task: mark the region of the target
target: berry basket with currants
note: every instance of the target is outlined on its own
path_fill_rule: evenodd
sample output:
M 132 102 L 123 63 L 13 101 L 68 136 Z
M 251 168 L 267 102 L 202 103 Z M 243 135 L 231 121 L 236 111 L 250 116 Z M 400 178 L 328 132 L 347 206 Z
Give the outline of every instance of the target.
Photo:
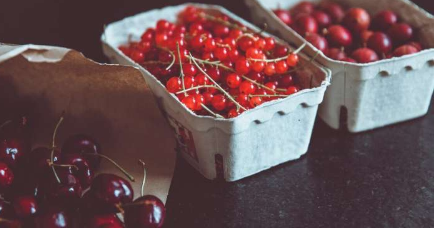
M 106 159 L 122 171 L 130 181 L 136 180 L 131 175 L 111 159 L 102 153 L 101 146 L 94 138 L 81 134 L 71 136 L 63 143 L 62 147 L 57 147 L 56 136 L 63 119 L 63 115 L 55 127 L 51 144 L 43 147 L 36 147 L 32 149 L 30 131 L 27 118 L 16 120 L 6 121 L 0 125 L 0 227 L 11 228 L 150 228 L 162 227 L 165 216 L 165 207 L 162 201 L 153 195 L 144 195 L 144 190 L 146 171 L 144 173 L 141 196 L 133 201 L 134 194 L 133 189 L 128 180 L 111 173 L 97 173 L 102 159 Z M 140 160 L 140 166 L 145 164 Z M 121 215 L 122 220 L 117 216 Z
M 293 48 L 262 30 L 258 29 L 219 6 L 195 4 L 186 4 L 146 12 L 109 25 L 102 36 L 103 48 L 107 56 L 115 62 L 136 66 L 142 71 L 144 78 L 159 102 L 164 113 L 175 130 L 184 157 L 206 177 L 213 179 L 222 173 L 225 180 L 236 180 L 289 160 L 295 159 L 306 152 L 315 116 L 317 105 L 321 100 L 329 79 L 329 72 L 315 63 L 313 58 L 308 58 L 300 53 L 306 45 L 302 44 L 297 48 Z M 271 134 L 284 131 L 286 125 L 293 124 L 292 129 L 288 130 L 285 136 L 281 135 L 274 139 L 268 139 L 259 146 L 260 136 L 252 132 L 256 128 L 262 128 L 268 124 L 277 129 Z M 248 167 L 242 167 L 240 158 L 236 158 L 239 152 L 249 160 L 259 153 L 269 157 L 262 162 L 257 159 Z M 285 146 L 274 146 L 281 137 L 294 154 L 279 156 Z M 254 143 L 243 148 L 238 144 L 243 136 L 245 143 L 251 141 Z M 293 118 L 278 127 L 278 118 Z M 303 128 L 298 137 L 291 137 L 295 130 Z M 223 157 L 223 168 L 220 165 L 219 156 Z M 301 136 L 300 143 L 295 140 Z M 298 114 L 286 115 L 298 111 Z
M 285 39 L 298 45 L 308 41 L 308 44 L 304 52 L 311 56 L 317 56 L 316 60 L 332 70 L 333 74 L 331 86 L 328 90 L 323 103 L 320 107 L 319 114 L 322 119 L 333 128 L 347 127 L 350 132 L 359 132 L 419 117 L 427 113 L 434 85 L 432 75 L 434 55 L 433 43 L 434 33 L 434 22 L 431 15 L 407 0 L 375 0 L 359 1 L 355 0 L 313 1 L 255 0 L 251 1 L 245 0 L 246 4 L 250 7 L 253 20 L 259 24 L 266 22 L 269 28 L 273 29 Z M 397 93 L 401 99 L 396 100 Z

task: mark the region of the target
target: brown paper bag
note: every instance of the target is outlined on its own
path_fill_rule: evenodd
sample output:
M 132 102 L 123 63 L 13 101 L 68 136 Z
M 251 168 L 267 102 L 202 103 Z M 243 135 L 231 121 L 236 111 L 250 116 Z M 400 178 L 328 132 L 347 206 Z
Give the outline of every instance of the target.
M 79 133 L 87 134 L 95 138 L 100 142 L 104 154 L 108 155 L 126 169 L 136 178 L 136 182 L 132 183 L 135 191 L 135 198 L 139 197 L 143 170 L 138 163 L 138 159 L 142 159 L 146 163 L 147 175 L 145 194 L 153 194 L 166 201 L 173 173 L 175 160 L 175 141 L 168 124 L 164 119 L 157 107 L 152 94 L 147 87 L 139 71 L 131 67 L 99 64 L 85 58 L 82 54 L 72 50 L 61 48 L 31 45 L 21 46 L 0 45 L 0 122 L 24 113 L 28 115 L 33 137 L 33 146 L 42 145 L 51 146 L 53 130 L 62 112 L 66 112 L 64 121 L 59 129 L 56 144 L 60 147 L 67 136 Z M 115 173 L 123 177 L 121 173 L 110 163 L 103 161 L 99 172 L 106 172 Z

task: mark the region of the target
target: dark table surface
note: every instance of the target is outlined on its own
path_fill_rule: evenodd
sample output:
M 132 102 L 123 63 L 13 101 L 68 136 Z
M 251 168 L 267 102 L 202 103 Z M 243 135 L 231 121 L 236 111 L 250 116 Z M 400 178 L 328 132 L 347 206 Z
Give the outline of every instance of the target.
M 329 228 L 340 227 L 434 227 L 434 107 L 431 108 L 427 116 L 415 120 L 376 130 L 357 134 L 351 134 L 330 129 L 321 121 L 317 120 L 308 154 L 297 161 L 284 164 L 235 183 L 219 183 L 206 180 L 181 159 L 178 159 L 172 185 L 167 203 L 168 216 L 165 227 L 321 227 Z M 2 0 L 0 6 L 0 42 L 22 44 L 29 43 L 65 46 L 82 52 L 88 57 L 101 62 L 107 61 L 102 54 L 99 37 L 102 32 L 103 25 L 143 11 L 184 2 L 179 0 L 152 1 L 146 0 L 122 1 L 109 1 L 97 0 L 93 1 L 39 0 Z M 215 1 L 201 1 L 203 2 L 221 4 L 242 17 L 249 19 L 247 10 L 241 0 L 229 1 Z M 415 2 L 430 12 L 434 12 L 434 5 L 431 0 L 419 0 Z

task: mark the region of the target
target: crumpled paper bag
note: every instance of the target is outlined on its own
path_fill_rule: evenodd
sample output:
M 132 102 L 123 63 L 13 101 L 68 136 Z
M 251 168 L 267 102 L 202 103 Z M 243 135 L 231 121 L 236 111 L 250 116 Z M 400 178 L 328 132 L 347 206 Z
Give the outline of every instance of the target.
M 142 166 L 138 164 L 138 159 L 142 159 L 146 163 L 147 175 L 145 194 L 155 194 L 165 203 L 173 174 L 176 154 L 174 150 L 175 146 L 175 140 L 168 124 L 158 109 L 157 105 L 140 72 L 136 68 L 114 65 L 100 64 L 87 59 L 79 52 L 63 48 L 31 45 L 19 46 L 0 44 L 0 122 L 24 113 L 28 116 L 33 138 L 33 146 L 43 145 L 50 146 L 54 129 L 57 122 L 63 111 L 66 112 L 65 119 L 58 132 L 56 144 L 59 148 L 68 136 L 79 133 L 87 134 L 97 139 L 101 144 L 103 153 L 116 161 L 136 178 L 136 182 L 132 183 L 135 191 L 135 198 L 139 197 L 143 170 Z M 124 177 L 112 164 L 103 160 L 102 165 L 99 172 L 108 172 L 117 174 Z

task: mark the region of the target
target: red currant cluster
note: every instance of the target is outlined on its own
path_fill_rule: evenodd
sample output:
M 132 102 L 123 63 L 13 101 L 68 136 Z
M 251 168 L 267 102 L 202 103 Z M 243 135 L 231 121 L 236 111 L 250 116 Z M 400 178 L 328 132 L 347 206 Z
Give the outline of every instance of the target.
M 165 216 L 165 206 L 157 197 L 150 195 L 143 196 L 143 188 L 141 197 L 133 201 L 133 189 L 128 181 L 114 174 L 105 173 L 94 175 L 98 169 L 102 158 L 106 158 L 119 168 L 129 178 L 134 182 L 134 178 L 112 160 L 101 153 L 101 147 L 94 139 L 85 135 L 75 135 L 68 138 L 59 151 L 54 143 L 57 130 L 63 120 L 63 116 L 57 125 L 53 135 L 53 144 L 48 147 L 38 147 L 31 150 L 31 137 L 29 137 L 29 128 L 25 118 L 21 121 L 8 121 L 0 126 L 0 227 L 9 228 L 72 228 L 76 227 L 87 228 L 152 228 L 161 227 Z M 116 214 L 120 212 L 124 214 L 124 224 Z
M 179 13 L 176 25 L 163 19 L 158 21 L 155 28 L 149 28 L 142 34 L 140 42 L 131 42 L 118 48 L 126 55 L 144 67 L 165 85 L 169 92 L 175 94 L 180 101 L 188 108 L 197 114 L 225 118 L 232 118 L 267 101 L 286 97 L 297 92 L 301 89 L 296 77 L 296 68 L 299 62 L 298 52 L 302 49 L 292 51 L 286 46 L 277 43 L 274 38 L 261 36 L 261 32 L 254 32 L 240 23 L 233 20 L 221 12 L 189 6 Z
M 390 58 L 416 53 L 422 50 L 421 44 L 415 41 L 413 29 L 409 24 L 398 22 L 398 17 L 394 12 L 387 10 L 379 12 L 373 19 L 371 24 L 371 17 L 367 11 L 361 8 L 351 8 L 345 12 L 343 8 L 336 3 L 330 2 L 323 2 L 316 6 L 311 2 L 301 2 L 288 11 L 281 9 L 274 10 L 274 13 L 286 24 L 291 27 L 306 39 L 310 43 L 329 57 L 336 60 L 356 63 L 367 63 Z

